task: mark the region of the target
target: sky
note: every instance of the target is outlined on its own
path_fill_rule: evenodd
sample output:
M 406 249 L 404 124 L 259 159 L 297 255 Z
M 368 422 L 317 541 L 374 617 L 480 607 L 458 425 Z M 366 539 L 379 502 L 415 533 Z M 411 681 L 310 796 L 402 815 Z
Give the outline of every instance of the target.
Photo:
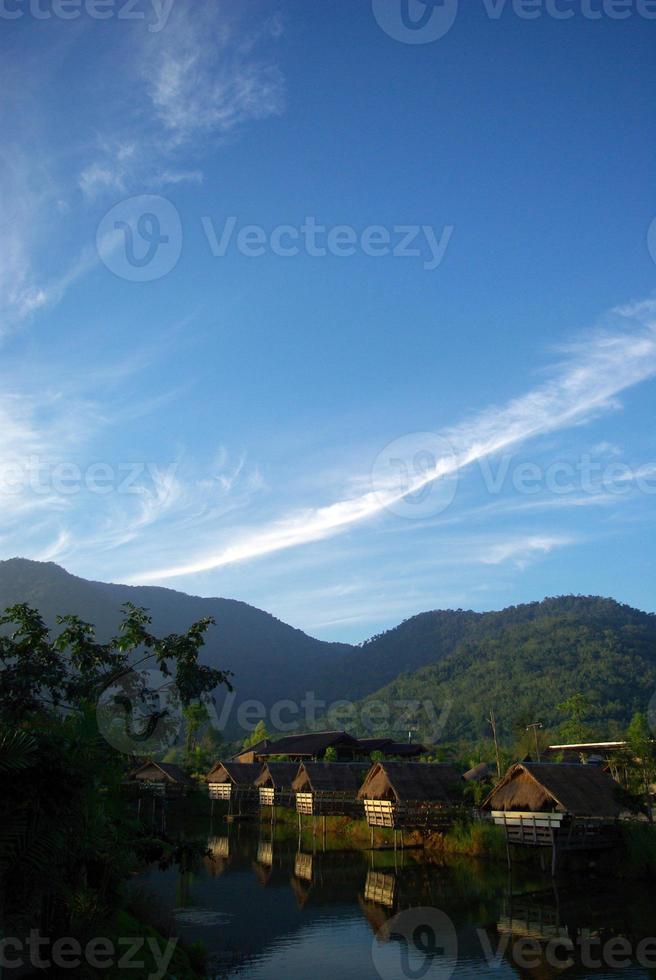
M 194 0 L 3 0 L 0 37 L 0 556 L 54 561 L 81 577 L 241 599 L 321 638 L 358 642 L 428 608 L 488 610 L 565 593 L 603 594 L 654 612 L 656 465 L 656 198 L 653 179 L 656 141 L 656 13 L 645 0 L 551 0 L 542 2 L 378 0 Z

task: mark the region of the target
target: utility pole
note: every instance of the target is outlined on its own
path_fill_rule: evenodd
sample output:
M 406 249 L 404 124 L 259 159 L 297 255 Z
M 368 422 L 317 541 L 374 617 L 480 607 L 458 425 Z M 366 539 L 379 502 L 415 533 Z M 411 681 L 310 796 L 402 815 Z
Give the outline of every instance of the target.
M 538 764 L 541 761 L 539 748 L 538 737 L 538 730 L 542 729 L 543 727 L 542 723 L 536 722 L 538 723 L 533 723 L 527 726 L 526 731 L 533 730 L 535 739 L 535 744 L 537 760 Z
M 492 709 L 488 720 L 492 730 L 495 749 L 497 772 L 499 780 L 502 778 L 500 755 L 497 735 L 496 720 L 494 711 Z

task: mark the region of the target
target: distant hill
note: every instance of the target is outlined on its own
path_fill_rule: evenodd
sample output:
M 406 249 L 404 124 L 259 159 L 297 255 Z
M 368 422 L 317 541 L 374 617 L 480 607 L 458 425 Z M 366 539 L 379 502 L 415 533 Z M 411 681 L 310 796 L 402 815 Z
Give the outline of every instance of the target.
M 463 636 L 432 665 L 404 672 L 365 699 L 392 705 L 401 701 L 431 701 L 438 712 L 450 705 L 444 739 L 476 738 L 490 733 L 485 718 L 493 708 L 501 735 L 509 739 L 531 722 L 537 721 L 554 730 L 564 719 L 557 706 L 574 694 L 582 692 L 592 707 L 587 722 L 595 738 L 611 738 L 623 733 L 635 710 L 646 712 L 656 692 L 656 616 L 601 597 L 564 596 L 475 616 L 465 615 Z M 388 656 L 393 657 L 393 644 L 405 651 L 419 631 L 419 637 L 430 635 L 432 626 L 441 630 L 443 613 L 431 613 L 415 618 L 372 642 L 375 649 L 384 645 Z M 424 710 L 417 712 L 419 738 L 430 739 L 431 731 Z
M 283 698 L 300 702 L 308 691 L 327 703 L 339 700 L 392 702 L 431 699 L 439 712 L 447 701 L 451 706 L 444 738 L 476 737 L 487 732 L 484 717 L 494 707 L 501 731 L 508 735 L 530 720 L 555 726 L 561 719 L 556 706 L 572 693 L 583 692 L 594 706 L 591 722 L 600 736 L 612 736 L 626 725 L 635 709 L 645 710 L 656 689 L 656 616 L 600 597 L 564 596 L 487 613 L 458 610 L 421 613 L 358 646 L 320 641 L 245 603 L 218 598 L 201 598 L 162 588 L 113 585 L 74 577 L 55 564 L 14 559 L 0 563 L 0 609 L 21 601 L 37 607 L 51 627 L 57 614 L 75 613 L 97 626 L 99 638 L 106 639 L 118 629 L 121 605 L 128 601 L 149 609 L 157 635 L 182 631 L 199 618 L 212 615 L 218 624 L 210 630 L 203 658 L 209 664 L 233 671 L 237 698 L 232 716 L 231 734 L 235 734 L 236 710 L 241 701 L 259 699 L 267 708 Z M 418 735 L 425 739 L 432 734 L 420 712 Z
M 0 610 L 18 602 L 25 602 L 38 609 L 49 626 L 53 627 L 58 614 L 76 614 L 96 626 L 99 638 L 104 641 L 116 633 L 121 617 L 121 606 L 127 602 L 147 608 L 151 614 L 153 632 L 158 635 L 184 631 L 195 621 L 206 616 L 214 617 L 217 624 L 208 631 L 203 659 L 206 663 L 234 672 L 233 682 L 238 693 L 238 703 L 251 698 L 262 700 L 267 706 L 282 698 L 299 698 L 313 685 L 313 678 L 324 662 L 333 660 L 353 648 L 345 644 L 323 642 L 285 624 L 271 615 L 242 602 L 219 598 L 201 598 L 168 589 L 152 587 L 133 587 L 90 581 L 71 575 L 56 564 L 12 559 L 0 563 Z

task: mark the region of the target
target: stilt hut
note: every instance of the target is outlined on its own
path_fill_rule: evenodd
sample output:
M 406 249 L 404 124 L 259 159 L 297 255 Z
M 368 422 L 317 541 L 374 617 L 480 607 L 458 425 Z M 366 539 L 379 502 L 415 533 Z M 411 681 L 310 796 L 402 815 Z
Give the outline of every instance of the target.
M 362 804 L 358 799 L 358 794 L 366 769 L 359 763 L 314 763 L 308 762 L 300 765 L 292 786 L 296 799 L 296 809 L 299 815 L 323 816 L 340 815 L 359 816 L 362 812 Z
M 566 763 L 520 763 L 511 767 L 504 778 L 483 802 L 482 808 L 491 812 L 494 822 L 505 829 L 507 843 L 552 848 L 553 856 L 552 868 L 555 872 L 557 851 L 601 849 L 613 846 L 617 838 L 617 822 L 621 812 L 621 787 L 606 773 L 594 766 Z
M 255 781 L 259 775 L 262 768 L 259 763 L 240 763 L 227 762 L 216 764 L 206 777 L 209 788 L 210 799 L 228 801 L 232 814 L 236 805 L 239 812 L 245 809 L 251 809 L 257 804 L 258 792 L 255 786 Z
M 283 762 L 270 762 L 265 764 L 259 776 L 254 782 L 259 791 L 259 800 L 260 806 L 282 806 L 291 807 L 294 803 L 294 792 L 292 788 L 292 784 L 299 770 L 299 765 L 295 763 Z
M 381 827 L 397 829 L 422 827 L 436 829 L 449 825 L 462 810 L 462 776 L 449 764 L 431 763 L 387 762 L 381 761 L 372 766 L 358 794 L 364 805 L 366 818 L 370 827 Z
M 181 769 L 173 764 L 153 762 L 148 762 L 131 773 L 130 782 L 147 789 L 155 795 L 168 798 L 173 797 L 183 796 L 197 784 Z

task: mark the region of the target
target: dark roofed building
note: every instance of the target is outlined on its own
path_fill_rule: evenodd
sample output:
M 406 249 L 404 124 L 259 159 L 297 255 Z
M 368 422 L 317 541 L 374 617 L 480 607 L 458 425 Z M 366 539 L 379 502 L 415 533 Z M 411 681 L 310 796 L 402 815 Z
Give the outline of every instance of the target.
M 410 827 L 437 827 L 452 821 L 454 812 L 462 803 L 462 778 L 455 768 L 448 764 L 395 761 L 381 761 L 372 766 L 359 792 L 359 798 L 363 800 L 368 823 L 372 826 L 397 828 Z
M 270 739 L 266 738 L 242 750 L 233 756 L 231 761 L 239 763 L 252 764 L 259 761 L 264 757 L 260 754 L 265 752 L 273 744 Z
M 146 786 L 160 795 L 183 795 L 190 789 L 194 788 L 196 784 L 193 779 L 189 776 L 179 767 L 173 764 L 150 761 L 144 764 L 130 774 L 130 780 Z
M 292 785 L 299 770 L 299 764 L 294 762 L 270 761 L 264 765 L 255 783 L 259 791 L 259 800 L 261 806 L 288 806 L 292 803 L 294 796 Z
M 266 760 L 273 756 L 285 756 L 291 761 L 315 761 L 323 759 L 328 749 L 333 748 L 337 754 L 337 758 L 346 760 L 352 759 L 358 755 L 358 741 L 343 731 L 327 731 L 296 734 L 287 736 L 270 743 L 264 750 L 256 753 L 258 759 Z
M 595 766 L 565 763 L 519 763 L 512 766 L 505 776 L 483 802 L 482 807 L 492 811 L 493 821 L 504 829 L 508 843 L 526 846 L 548 847 L 552 848 L 552 874 L 556 869 L 557 852 L 561 850 L 588 850 L 612 847 L 617 841 L 616 822 L 621 812 L 621 787 L 610 776 Z
M 497 811 L 536 812 L 550 812 L 566 814 L 578 817 L 618 818 L 622 809 L 619 800 L 620 787 L 610 776 L 597 767 L 580 764 L 532 763 L 521 763 L 512 766 L 503 779 L 488 796 L 482 805 L 487 809 Z
M 358 743 L 363 756 L 370 756 L 375 752 L 379 752 L 386 757 L 394 757 L 406 759 L 418 758 L 427 752 L 426 747 L 419 743 L 407 743 L 397 742 L 390 738 L 381 738 L 372 738 L 358 739 Z
M 357 762 L 341 763 L 306 762 L 301 765 L 293 782 L 292 787 L 296 795 L 296 808 L 299 813 L 314 815 L 361 815 L 363 805 L 357 801 L 358 793 L 366 772 L 366 765 Z

